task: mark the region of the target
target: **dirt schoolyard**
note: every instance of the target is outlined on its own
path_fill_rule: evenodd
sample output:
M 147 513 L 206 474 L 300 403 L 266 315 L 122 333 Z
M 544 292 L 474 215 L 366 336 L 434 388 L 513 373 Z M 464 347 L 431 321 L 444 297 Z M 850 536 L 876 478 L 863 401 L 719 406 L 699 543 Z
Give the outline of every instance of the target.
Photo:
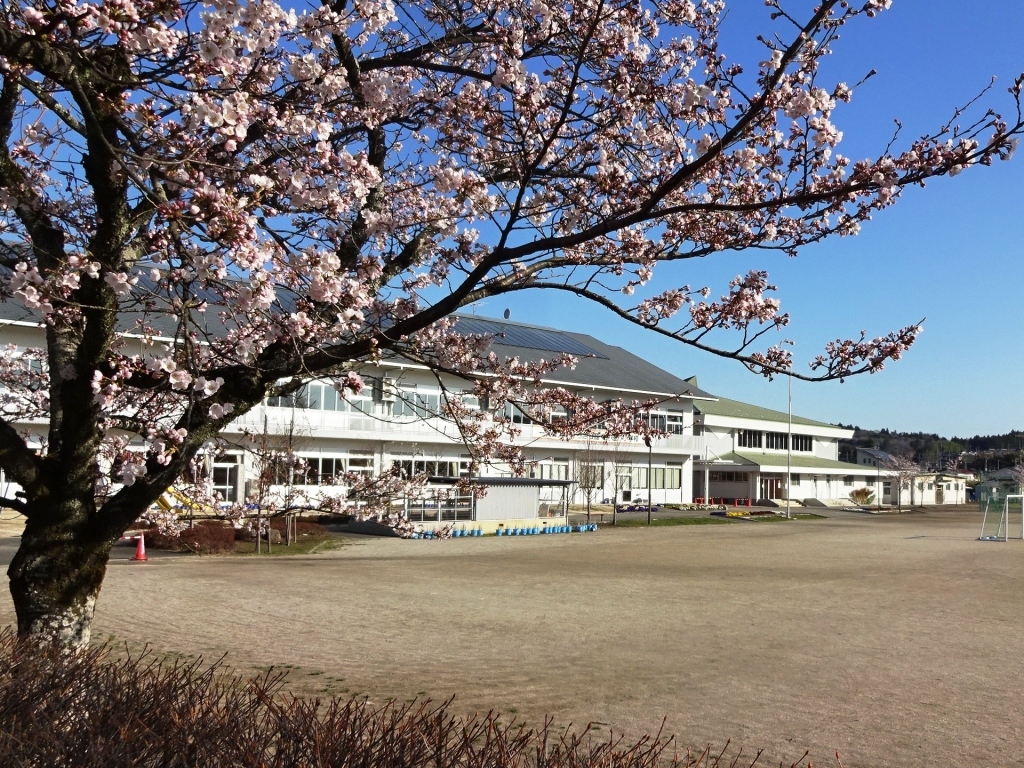
M 662 726 L 685 746 L 731 741 L 749 753 L 765 748 L 768 765 L 798 759 L 808 747 L 816 765 L 831 764 L 838 749 L 846 766 L 1023 765 L 1024 613 L 1024 541 L 978 542 L 979 513 L 962 509 L 878 517 L 831 511 L 826 520 L 607 530 L 587 534 L 439 541 L 361 540 L 328 554 L 297 558 L 171 557 L 140 564 L 123 559 L 112 562 L 98 606 L 95 637 L 150 643 L 158 651 L 220 657 L 241 670 L 291 665 L 290 686 L 301 693 L 361 693 L 375 700 L 457 696 L 455 710 L 498 710 L 536 724 L 549 713 L 559 725 L 596 723 L 598 736 L 612 728 L 633 737 Z M 0 602 L 0 622 L 14 621 L 8 594 Z

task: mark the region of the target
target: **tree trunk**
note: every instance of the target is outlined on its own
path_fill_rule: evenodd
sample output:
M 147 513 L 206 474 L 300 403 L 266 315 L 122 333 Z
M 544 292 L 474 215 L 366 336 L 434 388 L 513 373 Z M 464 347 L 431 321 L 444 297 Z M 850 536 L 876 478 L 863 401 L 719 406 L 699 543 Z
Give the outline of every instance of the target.
M 10 589 L 17 615 L 19 636 L 34 638 L 44 643 L 55 643 L 67 649 L 83 648 L 89 644 L 96 601 L 105 572 L 112 542 L 99 540 L 87 529 L 87 524 L 72 525 L 64 521 L 41 523 L 30 517 L 17 552 L 9 567 Z

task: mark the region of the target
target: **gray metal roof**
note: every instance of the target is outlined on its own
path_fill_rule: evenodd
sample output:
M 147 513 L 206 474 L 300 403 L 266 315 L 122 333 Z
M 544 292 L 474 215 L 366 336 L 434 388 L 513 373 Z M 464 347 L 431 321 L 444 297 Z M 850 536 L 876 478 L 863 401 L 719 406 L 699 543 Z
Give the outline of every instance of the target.
M 739 401 L 719 397 L 713 402 L 702 402 L 696 407 L 700 413 L 725 417 L 742 418 L 783 423 L 787 423 L 789 418 L 787 413 L 770 409 Z M 837 427 L 835 425 L 799 416 L 795 414 L 792 417 L 792 424 L 799 425 L 821 427 Z
M 521 360 L 535 361 L 552 358 L 543 351 L 566 352 L 579 358 L 575 368 L 560 367 L 543 378 L 548 382 L 623 390 L 662 396 L 682 396 L 712 399 L 716 397 L 698 388 L 695 384 L 679 378 L 621 347 L 609 345 L 589 335 L 498 319 L 473 316 L 459 316 L 456 330 L 469 333 L 462 328 L 480 327 L 479 323 L 486 323 L 488 334 L 497 334 L 491 349 L 500 357 L 517 357 Z M 545 347 L 529 346 L 538 343 L 536 339 L 542 339 Z

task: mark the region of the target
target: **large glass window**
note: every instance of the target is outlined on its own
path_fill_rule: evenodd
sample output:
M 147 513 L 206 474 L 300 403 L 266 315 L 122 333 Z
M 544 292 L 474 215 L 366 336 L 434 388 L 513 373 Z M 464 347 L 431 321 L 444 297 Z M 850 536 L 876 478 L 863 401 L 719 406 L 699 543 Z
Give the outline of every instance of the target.
M 526 413 L 513 403 L 506 403 L 506 416 L 512 423 L 521 424 L 529 424 L 533 423 L 531 418 L 525 414 Z
M 722 471 L 713 471 L 709 473 L 709 482 L 749 482 L 749 474 L 746 472 Z
M 762 448 L 762 434 L 760 431 L 746 430 L 739 430 L 738 435 L 738 443 L 739 447 L 754 448 Z
M 793 435 L 793 451 L 810 452 L 813 450 L 813 437 L 806 435 Z
M 416 403 L 417 405 L 417 394 L 414 386 L 399 386 L 396 391 L 396 399 L 392 404 L 392 414 L 396 417 L 404 417 L 413 418 L 417 416 Z
M 632 466 L 632 489 L 646 489 L 648 486 L 648 468 L 645 466 Z
M 679 413 L 669 413 L 666 417 L 666 431 L 671 434 L 681 435 L 684 434 L 684 425 L 683 414 Z
M 228 502 L 233 502 L 237 500 L 237 491 L 239 475 L 238 455 L 226 455 L 215 459 L 212 465 L 209 477 L 213 492 L 222 500 Z M 206 477 L 206 469 L 200 469 L 199 475 Z
M 567 459 L 562 460 L 556 459 L 549 461 L 543 461 L 536 464 L 531 467 L 529 476 L 532 478 L 566 480 L 568 477 L 569 463 Z
M 787 450 L 788 438 L 787 433 L 775 432 L 767 432 L 765 435 L 766 448 L 772 450 Z
M 649 424 L 651 429 L 662 432 L 667 432 L 667 414 L 659 413 L 651 413 L 649 416 Z
M 292 408 L 332 411 L 345 411 L 350 410 L 350 403 L 343 397 L 339 396 L 333 385 L 314 382 L 304 386 L 296 392 L 289 395 L 268 397 L 267 405 L 271 407 Z M 353 405 L 352 410 L 370 411 L 365 405 L 370 402 L 370 398 L 363 395 L 348 394 L 349 400 L 360 405 Z
M 670 489 L 678 489 L 682 487 L 682 465 L 670 463 L 667 467 L 666 474 L 666 487 Z
M 364 475 L 373 475 L 374 471 L 374 461 L 372 452 L 368 451 L 351 451 L 348 461 L 348 472 Z

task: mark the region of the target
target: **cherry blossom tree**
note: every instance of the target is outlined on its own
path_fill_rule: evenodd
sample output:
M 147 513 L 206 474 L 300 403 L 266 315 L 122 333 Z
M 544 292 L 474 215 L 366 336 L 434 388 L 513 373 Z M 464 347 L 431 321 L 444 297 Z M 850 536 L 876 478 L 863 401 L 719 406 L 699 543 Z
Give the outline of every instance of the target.
M 904 456 L 893 455 L 882 460 L 881 467 L 893 484 L 895 491 L 898 509 L 902 512 L 903 490 L 910 490 L 910 504 L 914 503 L 913 487 L 917 477 L 921 475 L 923 471 L 922 467 L 912 459 Z
M 788 253 L 832 235 L 853 235 L 874 212 L 895 203 L 903 188 L 1011 156 L 1021 130 L 1019 79 L 1011 86 L 1007 120 L 975 100 L 930 134 L 905 142 L 898 135 L 874 157 L 854 161 L 838 151 L 843 134 L 835 119 L 856 88 L 823 81 L 817 69 L 846 24 L 883 12 L 892 0 L 821 0 L 816 7 L 771 0 L 761 59 L 742 66 L 718 50 L 723 0 L 431 0 L 335 0 L 293 6 L 273 0 L 25 0 L 0 7 L 0 226 L 5 274 L 2 299 L 26 307 L 45 329 L 45 346 L 3 356 L 4 414 L 0 426 L 0 467 L 23 490 L 2 503 L 27 515 L 27 528 L 8 573 L 21 634 L 86 644 L 111 545 L 233 420 L 270 395 L 294 393 L 308 376 L 332 377 L 342 393 L 359 392 L 361 367 L 395 354 L 468 379 L 499 414 L 508 401 L 539 411 L 556 406 L 573 415 L 557 427 L 567 437 L 598 422 L 606 434 L 635 429 L 638 403 L 610 409 L 564 390 L 537 387 L 543 373 L 572 360 L 503 361 L 487 350 L 491 339 L 457 334 L 451 314 L 479 299 L 528 290 L 563 292 L 588 299 L 645 329 L 738 362 L 755 371 L 823 381 L 877 370 L 911 346 L 920 327 L 830 343 L 807 371 L 796 372 L 787 345 L 765 338 L 789 324 L 765 272 L 739 276 L 715 302 L 708 287 L 658 285 L 656 265 L 749 248 Z M 455 403 L 448 408 L 475 456 L 518 465 L 508 421 Z M 16 426 L 31 415 L 47 420 L 45 439 L 32 444 Z

